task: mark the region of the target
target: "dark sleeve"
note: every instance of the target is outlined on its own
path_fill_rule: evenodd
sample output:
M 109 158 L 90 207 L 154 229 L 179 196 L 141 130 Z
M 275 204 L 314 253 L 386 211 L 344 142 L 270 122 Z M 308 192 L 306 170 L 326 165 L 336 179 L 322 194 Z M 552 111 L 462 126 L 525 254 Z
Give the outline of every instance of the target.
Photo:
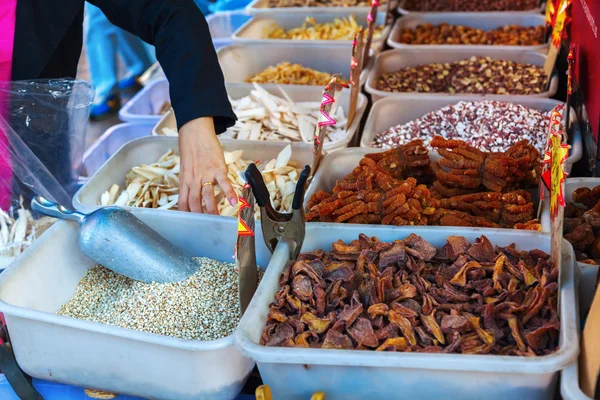
M 224 78 L 218 62 L 206 20 L 192 0 L 89 0 L 89 2 L 99 7 L 113 24 L 138 36 L 143 40 L 155 46 L 157 57 L 169 81 L 171 102 L 176 114 L 178 127 L 196 118 L 213 116 L 217 135 L 234 124 L 236 119 L 228 99 L 224 83 Z

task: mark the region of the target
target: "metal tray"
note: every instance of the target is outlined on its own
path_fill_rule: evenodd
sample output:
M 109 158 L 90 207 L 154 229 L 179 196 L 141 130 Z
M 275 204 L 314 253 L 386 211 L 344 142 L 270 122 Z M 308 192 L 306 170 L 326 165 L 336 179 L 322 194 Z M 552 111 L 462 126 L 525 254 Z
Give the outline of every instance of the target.
M 397 48 L 404 48 L 434 51 L 441 49 L 453 49 L 460 50 L 484 48 L 492 48 L 496 50 L 515 51 L 527 50 L 532 51 L 543 51 L 548 48 L 549 42 L 541 45 L 525 46 L 497 45 L 425 45 L 405 44 L 401 43 L 401 33 L 403 29 L 415 29 L 418 25 L 427 24 L 438 25 L 445 23 L 452 25 L 460 25 L 487 31 L 508 25 L 529 26 L 545 26 L 545 17 L 541 15 L 518 12 L 514 13 L 510 12 L 505 13 L 434 13 L 416 14 L 412 13 L 397 19 L 387 40 L 388 47 Z
M 88 213 L 101 207 L 97 203 L 102 193 L 110 188 L 111 184 L 118 184 L 123 191 L 125 183 L 125 175 L 132 167 L 142 164 L 149 164 L 154 162 L 169 149 L 173 149 L 178 153 L 178 137 L 161 137 L 151 136 L 130 141 L 118 150 L 75 194 L 73 198 L 73 205 L 76 210 Z M 274 158 L 288 144 L 283 142 L 259 142 L 255 141 L 236 140 L 221 143 L 225 151 L 243 150 L 244 158 L 254 160 L 268 160 Z M 313 145 L 304 144 L 293 147 L 292 160 L 300 167 L 313 164 Z M 168 218 L 174 214 L 180 214 L 191 220 L 210 218 L 211 216 L 203 214 L 196 214 L 173 210 L 148 209 L 148 211 Z M 139 208 L 131 207 L 123 207 L 129 210 L 139 210 Z M 216 218 L 226 218 L 235 219 L 232 217 L 220 217 Z
M 418 49 L 396 49 L 382 52 L 377 57 L 367 80 L 365 90 L 372 95 L 373 102 L 385 97 L 396 97 L 413 98 L 421 96 L 438 97 L 448 97 L 458 95 L 470 99 L 480 99 L 484 97 L 493 96 L 480 94 L 420 93 L 411 92 L 401 93 L 394 93 L 377 90 L 377 82 L 384 73 L 395 71 L 403 68 L 426 64 L 452 62 L 470 58 L 472 56 L 488 56 L 494 59 L 506 59 L 514 62 L 531 64 L 539 66 L 543 66 L 547 56 L 541 53 L 524 51 L 518 52 L 508 52 L 491 48 L 479 48 L 471 50 L 441 49 L 434 51 L 422 51 Z M 558 88 L 558 76 L 555 72 L 551 78 L 551 83 L 548 91 L 538 94 L 518 97 L 533 97 L 550 98 L 555 94 Z M 492 95 L 496 98 L 503 99 L 517 97 L 517 95 Z
M 338 14 L 330 13 L 321 13 L 316 10 L 302 14 L 295 14 L 273 13 L 266 15 L 257 16 L 253 18 L 233 33 L 233 41 L 241 43 L 284 44 L 292 46 L 299 44 L 315 42 L 324 45 L 340 45 L 351 46 L 353 40 L 318 40 L 320 41 L 308 40 L 270 39 L 265 37 L 267 32 L 274 24 L 287 30 L 302 26 L 306 18 L 310 17 L 315 19 L 316 23 L 322 23 L 331 22 L 337 18 L 342 18 L 353 15 L 360 26 L 367 27 L 367 23 L 366 18 L 369 12 L 353 13 L 349 13 L 343 9 Z M 391 30 L 391 26 L 386 26 L 383 31 L 381 36 L 373 40 L 372 44 L 372 48 L 378 51 L 382 48 Z M 379 25 L 385 25 L 385 12 L 378 12 L 376 22 Z
M 305 67 L 332 74 L 341 74 L 348 80 L 350 72 L 351 45 L 323 45 L 319 43 L 305 43 L 292 46 L 281 44 L 236 44 L 220 48 L 217 52 L 218 57 L 226 82 L 235 83 L 242 83 L 269 67 L 285 61 L 300 64 Z M 374 60 L 373 56 L 368 64 L 361 74 L 361 87 L 366 80 Z M 282 85 L 286 86 L 299 86 L 297 85 Z
M 338 180 L 342 179 L 346 176 L 351 173 L 354 168 L 359 165 L 360 160 L 367 154 L 380 152 L 383 150 L 368 148 L 349 148 L 342 151 L 335 151 L 330 153 L 325 156 L 306 193 L 304 207 L 308 212 L 308 202 L 311 196 L 321 190 L 330 193 Z M 542 213 L 541 218 L 542 232 L 532 232 L 539 235 L 548 235 L 550 231 L 551 225 L 549 213 Z M 441 228 L 451 228 L 453 227 L 419 226 L 412 226 L 411 229 L 418 234 L 422 230 Z M 348 225 L 357 226 L 382 226 L 378 225 L 341 224 L 327 223 L 325 224 L 335 227 Z M 509 229 L 490 229 L 494 231 L 510 232 L 519 230 Z M 437 155 L 430 153 L 430 158 L 435 162 Z M 535 204 L 539 196 L 532 195 L 532 199 Z M 485 231 L 491 228 L 476 228 Z M 538 209 L 535 205 L 533 209 Z M 538 189 L 535 193 L 539 193 Z
M 367 107 L 368 100 L 364 94 L 359 93 L 356 116 L 351 126 L 350 126 L 344 139 L 332 142 L 325 142 L 323 148 L 327 151 L 345 147 L 354 139 L 356 138 L 360 123 Z M 285 91 L 293 101 L 301 102 L 308 101 L 320 101 L 322 94 L 322 88 L 314 86 L 308 86 L 290 85 L 285 87 Z M 234 99 L 238 99 L 248 95 L 253 89 L 253 85 L 244 83 L 238 84 L 229 82 L 226 86 L 229 96 Z M 158 136 L 162 136 L 161 132 L 163 128 L 168 127 L 176 131 L 177 127 L 175 114 L 172 109 L 164 116 L 152 130 L 152 135 Z M 344 89 L 340 96 L 340 104 L 347 117 L 349 108 L 350 96 L 350 90 Z M 276 95 L 281 96 L 280 92 L 277 85 L 260 85 L 269 92 Z M 305 146 L 305 142 L 290 142 L 293 148 L 299 144 Z M 237 139 L 221 139 L 222 144 L 230 141 L 237 142 Z
M 236 330 L 235 339 L 242 352 L 255 360 L 264 383 L 271 387 L 275 399 L 306 399 L 316 391 L 323 391 L 330 400 L 394 399 L 399 398 L 429 400 L 444 398 L 497 400 L 512 399 L 539 400 L 553 398 L 560 370 L 577 358 L 579 347 L 577 337 L 573 253 L 568 243 L 563 242 L 561 301 L 560 305 L 561 325 L 558 351 L 547 356 L 526 357 L 483 355 L 405 353 L 353 350 L 289 348 L 263 346 L 259 344 L 271 302 L 279 289 L 279 278 L 289 259 L 288 243 L 278 246 L 254 297 Z M 363 233 L 387 242 L 404 238 L 414 231 L 435 246 L 442 246 L 450 235 L 464 236 L 471 242 L 482 234 L 487 236 L 494 245 L 504 246 L 515 243 L 518 248 L 526 250 L 539 249 L 550 253 L 550 237 L 537 235 L 531 232 L 499 230 L 490 231 L 474 228 L 455 228 L 427 227 L 418 231 L 413 227 L 336 226 L 329 224 L 308 224 L 307 237 L 301 250 L 331 249 L 331 244 L 338 239 L 348 242 Z
M 450 104 L 454 104 L 463 101 L 469 101 L 474 99 L 461 96 L 429 97 L 416 96 L 415 98 L 405 98 L 389 97 L 375 102 L 370 111 L 363 131 L 360 146 L 364 148 L 371 148 L 370 145 L 377 134 L 385 131 L 394 126 L 406 124 L 430 112 L 438 110 Z M 583 151 L 583 141 L 579 124 L 577 120 L 575 111 L 571 109 L 571 140 L 572 147 L 569 157 L 566 162 L 570 167 L 582 158 Z M 543 111 L 551 111 L 556 105 L 564 103 L 552 99 L 538 98 L 532 98 L 525 96 L 516 96 L 508 98 L 504 96 L 499 100 L 507 101 Z M 486 99 L 494 99 L 496 96 L 487 96 Z

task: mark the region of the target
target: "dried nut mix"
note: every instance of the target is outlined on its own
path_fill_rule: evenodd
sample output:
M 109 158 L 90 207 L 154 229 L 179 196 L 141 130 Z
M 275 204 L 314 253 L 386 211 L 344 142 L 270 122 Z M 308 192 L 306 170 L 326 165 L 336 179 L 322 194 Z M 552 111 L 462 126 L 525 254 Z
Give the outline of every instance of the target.
M 306 7 L 371 7 L 371 0 L 269 0 L 269 7 L 272 8 Z M 384 0 L 380 2 L 385 5 L 388 0 Z
M 200 269 L 185 281 L 170 283 L 147 283 L 136 281 L 100 266 L 96 266 L 88 270 L 78 285 L 74 295 L 56 314 L 116 326 L 124 328 L 190 340 L 213 340 L 228 336 L 233 333 L 239 321 L 240 315 L 238 282 L 239 276 L 235 264 L 221 262 L 208 258 L 196 258 Z M 263 276 L 259 270 L 259 279 Z
M 583 187 L 579 188 L 572 193 L 572 202 L 567 204 L 564 213 L 564 224 L 563 228 L 564 238 L 573 245 L 576 255 L 577 261 L 596 265 L 600 264 L 600 185 L 592 188 Z
M 519 95 L 538 94 L 544 92 L 547 79 L 542 67 L 528 64 L 522 64 L 505 60 L 498 60 L 487 57 L 473 57 L 469 59 L 450 63 L 422 65 L 404 68 L 394 72 L 387 73 L 380 77 L 377 83 L 377 89 L 387 92 L 420 92 L 495 94 L 512 94 Z
M 276 24 L 272 27 L 266 29 L 266 38 L 271 39 L 302 40 L 344 40 L 348 41 L 353 40 L 356 33 L 360 28 L 353 16 L 346 18 L 335 18 L 333 22 L 317 23 L 313 17 L 307 17 L 302 26 L 286 30 Z M 383 30 L 383 26 L 376 26 L 373 37 L 376 39 L 381 36 Z
M 457 140 L 449 141 L 436 137 L 432 142 L 443 158 L 431 168 L 428 154 L 421 141 L 417 140 L 383 153 L 367 154 L 350 174 L 337 182 L 331 193 L 320 191 L 312 195 L 307 204 L 306 221 L 367 224 L 400 225 L 429 225 L 509 228 L 532 230 L 540 230 L 541 226 L 534 216 L 534 205 L 530 194 L 522 189 L 536 184 L 539 176 L 540 157 L 538 152 L 525 141 L 519 142 L 504 153 L 483 153 Z M 434 183 L 428 188 L 425 184 Z
M 270 93 L 254 82 L 254 88 L 249 95 L 235 100 L 230 98 L 231 104 L 238 119 L 235 125 L 219 136 L 225 138 L 247 140 L 259 140 L 312 143 L 320 112 L 320 102 L 294 102 L 285 90 L 280 86 L 276 89 L 280 92 L 281 97 Z M 347 119 L 342 107 L 336 107 L 331 114 L 336 121 L 335 126 L 331 126 L 326 133 L 325 142 L 339 142 L 347 137 Z M 178 132 L 168 127 L 164 127 L 160 133 L 166 136 L 177 136 Z
M 173 150 L 169 150 L 155 163 L 148 165 L 144 164 L 133 168 L 125 175 L 126 187 L 121 193 L 119 185 L 114 184 L 99 198 L 99 205 L 106 206 L 111 205 L 174 210 L 178 209 L 180 158 Z M 291 146 L 287 145 L 278 155 L 276 159 L 269 160 L 263 169 L 262 174 L 270 195 L 273 206 L 280 212 L 291 212 L 293 197 L 300 170 L 291 160 L 292 153 Z M 243 150 L 237 150 L 232 152 L 224 152 L 225 161 L 228 168 L 228 178 L 239 197 L 245 183 L 239 174 L 244 171 L 252 161 L 243 159 Z M 219 214 L 223 216 L 237 216 L 238 208 L 231 205 L 217 184 L 214 189 Z M 256 218 L 260 218 L 260 211 L 257 205 L 255 211 Z
M 437 25 L 428 24 L 419 25 L 415 28 L 406 28 L 401 30 L 400 37 L 400 42 L 404 44 L 421 45 L 464 45 L 468 44 L 479 45 L 498 45 L 527 46 L 540 45 L 545 42 L 545 28 L 543 25 L 526 27 L 527 26 L 508 25 L 487 31 L 460 25 L 451 25 L 444 23 Z
M 370 146 L 378 148 L 389 148 L 404 144 L 416 139 L 422 139 L 430 149 L 429 142 L 434 136 L 441 136 L 446 139 L 459 139 L 482 151 L 505 151 L 519 141 L 525 139 L 530 141 L 538 151 L 543 151 L 547 137 L 547 130 L 551 112 L 543 112 L 517 104 L 492 100 L 480 100 L 478 101 L 462 101 L 431 112 L 417 119 L 402 125 L 398 125 L 376 135 Z
M 301 85 L 326 86 L 330 82 L 332 75 L 328 73 L 318 71 L 304 67 L 299 64 L 291 64 L 288 62 L 283 62 L 274 66 L 270 66 L 260 73 L 247 80 L 247 82 L 253 82 L 261 84 L 269 84 L 269 83 Z
M 494 0 L 410 0 L 406 0 L 400 5 L 405 9 L 409 11 L 454 11 L 458 12 L 471 11 L 528 11 L 537 9 L 539 6 L 539 0 L 504 0 L 502 1 Z
M 557 314 L 558 288 L 558 267 L 553 265 L 549 255 L 540 250 L 518 251 L 515 246 L 494 247 L 484 235 L 470 244 L 463 236 L 449 236 L 444 246 L 437 249 L 423 238 L 413 234 L 404 239 L 388 243 L 361 234 L 358 239 L 346 244 L 340 240 L 334 243 L 331 253 L 320 250 L 302 254 L 296 262 L 290 262 L 280 277 L 280 288 L 271 304 L 260 342 L 266 346 L 331 349 L 347 349 L 404 352 L 510 355 L 515 356 L 542 356 L 557 351 L 560 325 Z

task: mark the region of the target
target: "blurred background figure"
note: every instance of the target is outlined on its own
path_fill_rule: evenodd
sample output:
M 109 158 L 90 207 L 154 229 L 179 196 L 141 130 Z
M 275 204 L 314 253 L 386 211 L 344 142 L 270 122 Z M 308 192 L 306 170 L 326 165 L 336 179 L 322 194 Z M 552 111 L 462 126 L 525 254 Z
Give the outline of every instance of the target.
M 117 112 L 120 106 L 119 91 L 136 91 L 141 87 L 138 82 L 139 76 L 151 65 L 156 61 L 153 48 L 137 37 L 112 24 L 98 7 L 85 3 L 85 49 L 89 66 L 91 82 L 95 86 L 96 92 L 93 104 L 90 113 L 90 119 L 97 120 L 109 116 Z M 125 76 L 119 81 L 118 55 L 125 67 Z

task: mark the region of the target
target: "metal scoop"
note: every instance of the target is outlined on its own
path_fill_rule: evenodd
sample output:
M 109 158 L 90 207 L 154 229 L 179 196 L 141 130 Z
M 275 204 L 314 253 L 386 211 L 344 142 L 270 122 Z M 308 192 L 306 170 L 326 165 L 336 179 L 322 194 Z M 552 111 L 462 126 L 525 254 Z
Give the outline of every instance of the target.
M 107 268 L 130 278 L 147 283 L 155 282 L 160 283 L 183 281 L 195 273 L 199 266 L 192 258 L 184 253 L 151 228 L 129 212 L 118 207 L 109 207 L 101 208 L 87 215 L 79 212 L 69 210 L 38 195 L 32 201 L 32 209 L 42 214 L 61 219 L 75 221 L 80 224 L 77 240 L 78 247 L 82 253 L 95 262 Z

